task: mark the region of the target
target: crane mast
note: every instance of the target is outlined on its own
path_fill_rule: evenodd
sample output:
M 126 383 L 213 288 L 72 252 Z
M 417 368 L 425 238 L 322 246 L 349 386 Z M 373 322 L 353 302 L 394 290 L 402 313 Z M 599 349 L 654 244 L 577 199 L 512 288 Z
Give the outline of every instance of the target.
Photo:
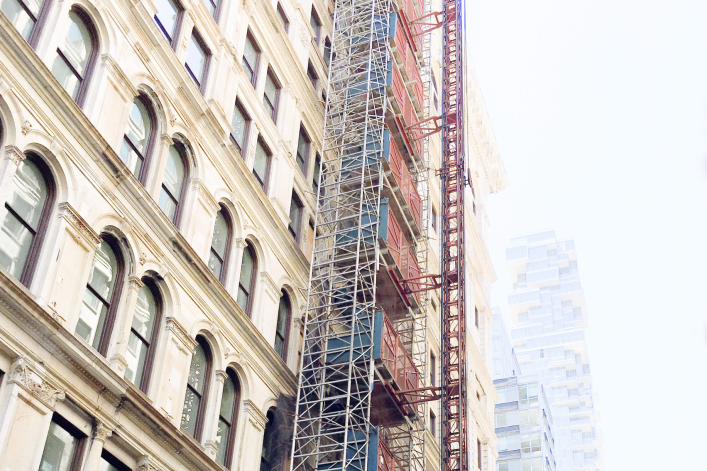
M 442 238 L 441 242 L 442 274 L 441 300 L 442 310 L 442 389 L 441 394 L 442 406 L 442 470 L 447 471 L 465 471 L 469 469 L 468 461 L 466 357 L 466 339 L 464 245 L 464 197 L 465 175 L 464 106 L 463 51 L 463 0 L 443 0 L 443 97 L 442 164 L 440 173 L 442 194 Z

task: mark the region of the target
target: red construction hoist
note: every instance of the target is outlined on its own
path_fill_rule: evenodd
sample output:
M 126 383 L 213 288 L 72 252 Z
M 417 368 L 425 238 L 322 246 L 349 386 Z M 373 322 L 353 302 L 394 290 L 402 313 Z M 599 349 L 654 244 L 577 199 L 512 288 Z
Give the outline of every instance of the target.
M 442 305 L 442 379 L 441 397 L 442 403 L 442 471 L 468 471 L 467 429 L 466 338 L 464 251 L 464 192 L 465 180 L 463 91 L 464 87 L 463 40 L 463 0 L 443 0 L 443 95 L 442 166 L 440 170 L 442 194 L 442 245 L 441 249 L 442 267 L 441 283 Z

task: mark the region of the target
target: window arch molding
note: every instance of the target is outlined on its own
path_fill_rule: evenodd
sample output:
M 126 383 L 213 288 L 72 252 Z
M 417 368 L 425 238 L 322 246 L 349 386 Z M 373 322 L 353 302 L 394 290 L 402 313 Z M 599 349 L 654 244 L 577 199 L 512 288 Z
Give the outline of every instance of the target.
M 238 267 L 235 290 L 237 303 L 250 319 L 255 320 L 254 316 L 258 311 L 258 292 L 261 281 L 261 273 L 266 270 L 266 257 L 261 244 L 254 234 L 250 233 L 243 237 L 240 257 L 240 266 Z M 247 262 L 246 253 L 248 251 L 252 258 L 252 264 L 251 277 L 249 285 L 243 284 L 246 280 L 246 267 L 243 262 Z M 247 304 L 243 299 L 247 293 Z
M 188 217 L 189 208 L 191 182 L 194 178 L 198 178 L 198 172 L 199 168 L 194 150 L 189 141 L 182 133 L 175 133 L 171 138 L 171 142 L 167 147 L 166 153 L 161 151 L 164 160 L 155 166 L 162 172 L 158 175 L 154 171 L 157 189 L 157 202 L 165 214 L 178 229 Z
M 276 351 L 285 363 L 289 363 L 290 359 L 288 355 L 288 351 L 292 341 L 293 327 L 293 323 L 297 316 L 297 299 L 295 291 L 289 284 L 283 284 L 280 290 L 281 296 L 278 305 L 278 310 L 276 318 L 274 347 Z M 281 308 L 287 307 L 284 330 L 280 324 Z M 282 352 L 278 348 L 278 339 L 282 339 Z

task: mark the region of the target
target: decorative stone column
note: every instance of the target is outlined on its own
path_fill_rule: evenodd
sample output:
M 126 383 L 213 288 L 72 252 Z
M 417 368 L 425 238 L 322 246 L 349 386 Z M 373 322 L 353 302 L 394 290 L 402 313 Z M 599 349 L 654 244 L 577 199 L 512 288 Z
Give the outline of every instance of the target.
M 237 469 L 245 469 L 254 470 L 259 469 L 262 449 L 263 432 L 268 420 L 265 414 L 250 400 L 243 400 L 243 410 L 246 416 L 244 423 L 243 444 L 241 457 L 241 461 Z
M 98 422 L 94 428 L 92 436 L 92 440 L 89 452 L 82 471 L 98 471 L 102 452 L 105 442 L 112 434 L 112 429 L 108 428 L 105 424 Z
M 206 451 L 212 459 L 215 459 L 218 451 L 219 444 L 216 440 L 218 428 L 218 421 L 225 381 L 227 377 L 227 373 L 222 370 L 215 371 L 215 395 L 213 396 L 215 401 L 215 413 L 205 419 L 204 430 L 208 433 L 205 433 L 205 439 L 203 444 Z M 220 445 L 224 446 L 225 442 Z
M 2 388 L 0 396 L 0 469 L 37 469 L 39 465 L 37 451 L 45 443 L 54 410 L 57 403 L 65 398 L 65 392 L 56 385 L 48 376 L 44 368 L 25 357 L 18 357 L 10 367 L 7 382 Z

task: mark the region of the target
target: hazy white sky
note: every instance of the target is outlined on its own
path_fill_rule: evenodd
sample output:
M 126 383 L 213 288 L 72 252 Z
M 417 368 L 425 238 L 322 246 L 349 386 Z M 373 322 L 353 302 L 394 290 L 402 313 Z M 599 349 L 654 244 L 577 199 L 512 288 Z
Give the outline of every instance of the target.
M 510 188 L 490 198 L 487 209 L 490 217 L 489 246 L 498 278 L 492 292 L 492 303 L 504 309 L 511 284 L 505 265 L 504 248 L 511 235 L 553 227 L 559 237 L 575 237 L 580 272 L 589 316 L 589 351 L 595 387 L 599 394 L 607 471 L 707 470 L 704 452 L 707 442 L 707 147 L 707 0 L 592 0 L 467 0 L 470 52 L 510 182 Z

